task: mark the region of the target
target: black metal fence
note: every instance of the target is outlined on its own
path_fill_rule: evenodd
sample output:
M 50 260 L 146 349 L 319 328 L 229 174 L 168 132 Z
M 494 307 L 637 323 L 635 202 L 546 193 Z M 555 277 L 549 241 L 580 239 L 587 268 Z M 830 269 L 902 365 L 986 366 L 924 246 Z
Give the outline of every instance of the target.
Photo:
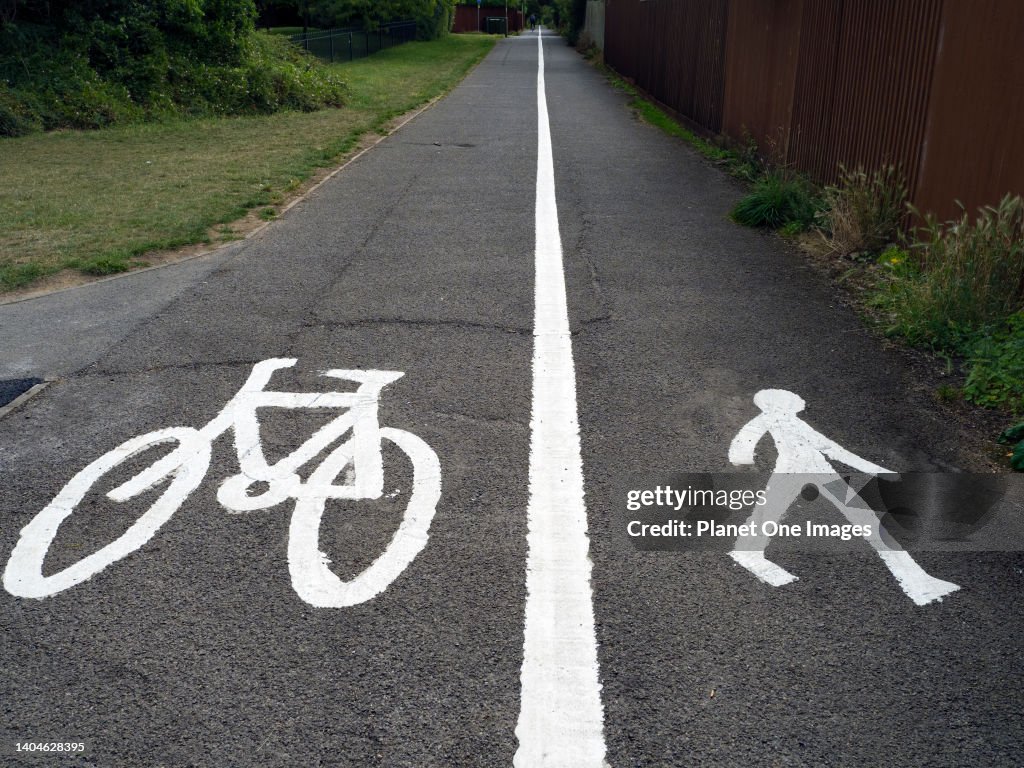
M 416 24 L 413 20 L 387 23 L 372 31 L 356 28 L 333 29 L 312 31 L 291 36 L 290 40 L 312 54 L 329 61 L 347 61 L 368 56 L 381 50 L 414 40 L 416 36 Z

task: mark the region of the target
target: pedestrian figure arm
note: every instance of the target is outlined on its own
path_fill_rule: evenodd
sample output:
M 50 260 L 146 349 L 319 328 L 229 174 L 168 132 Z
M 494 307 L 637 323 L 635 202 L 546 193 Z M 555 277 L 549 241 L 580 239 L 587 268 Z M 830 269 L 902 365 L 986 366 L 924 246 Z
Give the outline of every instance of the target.
M 757 444 L 769 429 L 763 416 L 758 416 L 741 428 L 730 445 L 728 456 L 731 463 L 735 465 L 750 465 L 755 463 L 755 449 Z
M 829 458 L 855 469 L 874 475 L 896 475 L 899 474 L 866 460 L 847 450 L 835 443 L 826 439 L 820 450 Z

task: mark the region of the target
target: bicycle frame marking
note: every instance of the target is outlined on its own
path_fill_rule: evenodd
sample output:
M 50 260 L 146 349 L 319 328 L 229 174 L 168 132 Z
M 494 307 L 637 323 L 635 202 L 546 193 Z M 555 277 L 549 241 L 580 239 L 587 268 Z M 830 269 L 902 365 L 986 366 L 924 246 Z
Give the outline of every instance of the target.
M 75 586 L 145 545 L 204 479 L 210 463 L 212 442 L 232 429 L 240 472 L 228 478 L 218 489 L 217 500 L 229 511 L 240 513 L 266 509 L 289 499 L 296 501 L 289 528 L 288 563 L 293 586 L 301 598 L 316 607 L 344 607 L 367 601 L 388 588 L 424 547 L 440 495 L 440 467 L 436 454 L 418 437 L 402 430 L 378 426 L 378 398 L 382 389 L 405 374 L 391 371 L 325 370 L 322 376 L 359 382 L 355 392 L 277 392 L 264 390 L 275 371 L 296 365 L 296 359 L 274 358 L 255 364 L 247 381 L 215 418 L 201 429 L 172 426 L 130 439 L 83 468 L 23 530 L 5 569 L 2 582 L 9 593 L 22 597 L 45 598 Z M 368 568 L 346 582 L 329 570 L 326 555 L 319 550 L 319 530 L 328 499 L 366 500 L 379 499 L 383 493 L 382 439 L 388 439 L 408 456 L 413 466 L 413 486 L 403 520 L 384 552 Z M 157 500 L 117 539 L 54 575 L 42 576 L 42 564 L 62 522 L 69 517 L 92 486 L 110 470 L 150 447 L 177 441 L 178 447 L 152 465 L 106 494 L 113 502 L 125 502 L 169 479 L 170 483 Z M 347 412 L 330 420 L 292 453 L 269 465 L 261 447 L 257 409 L 269 407 L 292 409 L 345 408 Z M 297 472 L 351 429 L 351 436 L 328 453 L 303 482 Z M 267 483 L 263 493 L 249 494 L 255 483 Z M 335 483 L 344 471 L 351 482 Z

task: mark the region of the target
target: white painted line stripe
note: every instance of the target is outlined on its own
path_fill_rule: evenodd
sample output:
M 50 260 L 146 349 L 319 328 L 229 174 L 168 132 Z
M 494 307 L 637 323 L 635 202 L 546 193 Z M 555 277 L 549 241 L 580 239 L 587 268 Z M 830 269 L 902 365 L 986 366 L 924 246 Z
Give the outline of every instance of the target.
M 538 156 L 536 198 L 535 305 L 531 439 L 529 473 L 527 592 L 525 619 L 521 707 L 516 732 L 520 744 L 513 763 L 516 768 L 602 768 L 605 749 L 591 583 L 591 573 L 574 372 L 555 191 L 551 140 L 545 93 L 543 43 L 538 30 Z
M 752 573 L 762 581 L 776 587 L 783 586 L 797 580 L 798 578 L 774 563 L 767 560 L 763 552 L 736 550 L 729 553 L 732 559 Z

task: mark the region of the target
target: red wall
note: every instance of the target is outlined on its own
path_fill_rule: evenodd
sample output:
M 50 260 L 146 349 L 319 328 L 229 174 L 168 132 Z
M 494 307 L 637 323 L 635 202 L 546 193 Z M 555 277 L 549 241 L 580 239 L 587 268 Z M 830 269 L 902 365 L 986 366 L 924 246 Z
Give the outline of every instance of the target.
M 979 205 L 995 205 L 1007 193 L 1024 194 L 1024 65 L 1023 0 L 606 0 L 604 61 L 662 103 L 701 128 L 742 141 L 748 135 L 777 162 L 791 165 L 826 183 L 835 182 L 839 165 L 872 169 L 891 163 L 902 168 L 913 204 L 942 218 L 959 217 L 958 199 L 972 214 Z

